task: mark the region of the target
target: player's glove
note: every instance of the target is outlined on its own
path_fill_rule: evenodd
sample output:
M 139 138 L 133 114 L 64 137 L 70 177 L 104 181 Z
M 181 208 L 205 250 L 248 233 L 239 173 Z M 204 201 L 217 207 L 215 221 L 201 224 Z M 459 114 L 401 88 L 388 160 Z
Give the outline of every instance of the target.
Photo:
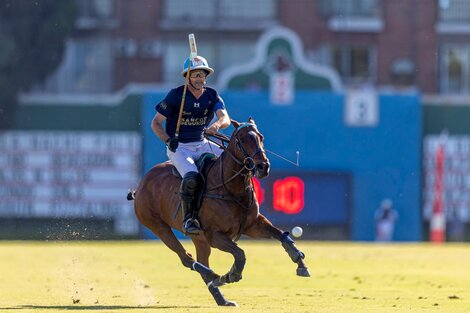
M 177 148 L 179 143 L 177 138 L 173 137 L 170 137 L 166 142 L 166 144 L 169 150 L 173 152 L 175 152 Z

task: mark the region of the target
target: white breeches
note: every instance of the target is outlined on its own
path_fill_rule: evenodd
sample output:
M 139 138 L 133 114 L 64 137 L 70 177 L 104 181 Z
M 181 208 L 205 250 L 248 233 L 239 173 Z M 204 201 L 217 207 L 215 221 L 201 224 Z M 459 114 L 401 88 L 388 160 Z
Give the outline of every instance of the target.
M 167 149 L 167 155 L 182 177 L 187 173 L 193 171 L 198 172 L 195 162 L 199 159 L 202 154 L 207 153 L 212 153 L 219 157 L 223 151 L 220 147 L 206 139 L 202 141 L 198 142 L 183 143 L 179 143 L 178 147 L 174 153 Z

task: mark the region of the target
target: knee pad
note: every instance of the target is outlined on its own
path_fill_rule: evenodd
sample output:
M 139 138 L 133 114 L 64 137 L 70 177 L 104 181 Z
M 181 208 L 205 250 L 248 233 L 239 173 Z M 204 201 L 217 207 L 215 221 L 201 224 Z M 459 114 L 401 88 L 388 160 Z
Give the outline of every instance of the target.
M 183 179 L 180 186 L 180 193 L 187 195 L 193 196 L 199 186 L 200 179 L 199 175 L 201 175 L 197 172 L 188 172 L 188 173 L 184 175 Z

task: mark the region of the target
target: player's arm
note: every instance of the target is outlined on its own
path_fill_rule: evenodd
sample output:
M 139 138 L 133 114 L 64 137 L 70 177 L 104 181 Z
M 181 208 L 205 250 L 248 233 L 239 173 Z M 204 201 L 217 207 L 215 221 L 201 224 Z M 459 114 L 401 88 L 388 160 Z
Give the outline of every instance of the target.
M 151 125 L 151 127 L 153 131 L 156 135 L 158 137 L 165 143 L 167 142 L 170 137 L 169 136 L 166 132 L 164 126 L 165 120 L 166 122 L 166 117 L 160 113 L 158 112 L 157 112 L 152 120 Z
M 218 120 L 211 125 L 211 126 L 206 129 L 206 133 L 210 135 L 213 135 L 217 133 L 221 129 L 227 128 L 230 124 L 230 119 L 228 114 L 226 110 L 224 109 L 219 109 L 216 111 L 216 115 L 218 119 Z

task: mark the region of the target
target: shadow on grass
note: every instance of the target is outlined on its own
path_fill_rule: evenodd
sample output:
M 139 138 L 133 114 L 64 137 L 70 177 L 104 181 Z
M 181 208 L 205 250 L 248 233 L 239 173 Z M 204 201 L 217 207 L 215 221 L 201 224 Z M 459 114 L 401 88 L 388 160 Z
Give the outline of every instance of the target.
M 187 308 L 189 309 L 194 308 L 203 308 L 200 306 L 177 306 L 179 305 L 171 306 L 131 306 L 109 305 L 96 305 L 88 306 L 84 305 L 64 306 L 58 306 L 36 305 L 20 305 L 22 306 L 6 307 L 0 307 L 0 311 L 7 310 L 29 310 L 33 309 L 42 310 L 67 310 L 74 311 L 95 310 L 99 311 L 104 310 L 115 310 L 138 309 L 164 309 Z

